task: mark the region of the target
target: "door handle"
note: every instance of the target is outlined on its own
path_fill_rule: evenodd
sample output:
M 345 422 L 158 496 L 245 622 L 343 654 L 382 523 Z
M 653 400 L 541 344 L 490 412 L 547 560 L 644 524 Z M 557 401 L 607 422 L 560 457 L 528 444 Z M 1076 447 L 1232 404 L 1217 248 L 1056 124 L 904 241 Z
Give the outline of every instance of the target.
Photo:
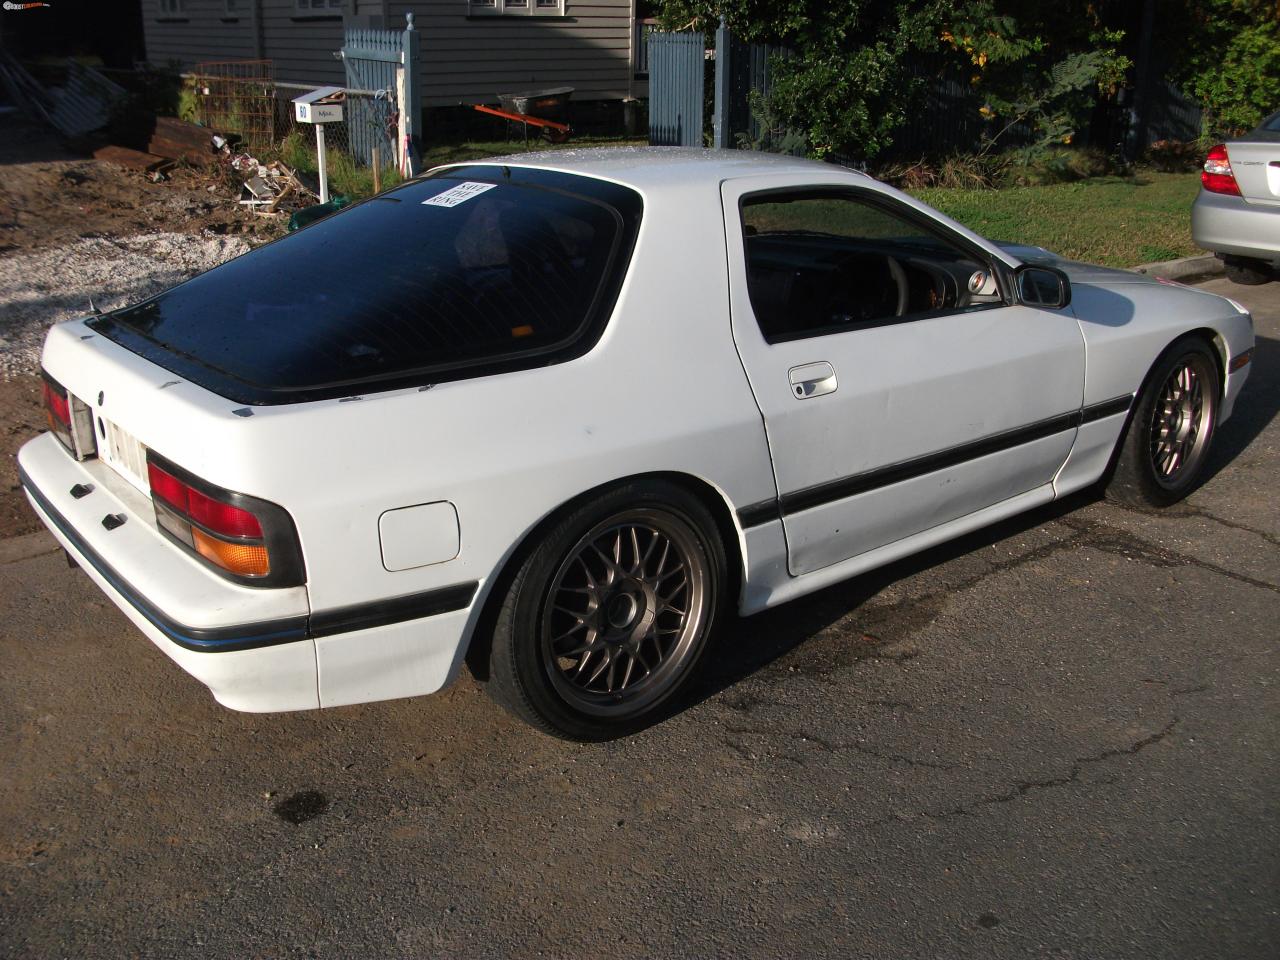
M 832 393 L 837 389 L 837 381 L 834 369 L 829 362 L 816 362 L 792 368 L 788 371 L 792 394 L 800 400 Z

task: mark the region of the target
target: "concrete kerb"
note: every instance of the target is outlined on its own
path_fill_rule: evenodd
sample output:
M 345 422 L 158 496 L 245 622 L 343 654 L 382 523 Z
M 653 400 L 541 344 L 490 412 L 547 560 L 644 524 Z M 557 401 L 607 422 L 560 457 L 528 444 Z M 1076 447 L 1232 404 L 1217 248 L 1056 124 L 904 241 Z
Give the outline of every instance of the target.
M 1166 261 L 1145 264 L 1130 268 L 1134 272 L 1157 278 L 1186 283 L 1192 283 L 1224 275 L 1223 262 L 1211 253 Z

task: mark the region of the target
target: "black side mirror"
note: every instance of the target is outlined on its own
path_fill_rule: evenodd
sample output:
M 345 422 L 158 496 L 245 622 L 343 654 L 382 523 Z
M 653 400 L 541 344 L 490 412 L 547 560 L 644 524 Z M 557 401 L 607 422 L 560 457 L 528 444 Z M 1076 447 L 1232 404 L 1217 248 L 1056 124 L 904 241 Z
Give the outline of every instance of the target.
M 1025 305 L 1044 309 L 1063 309 L 1070 303 L 1071 297 L 1070 281 L 1063 271 L 1053 267 L 1038 265 L 1024 265 L 1016 270 L 1016 282 L 1019 300 Z

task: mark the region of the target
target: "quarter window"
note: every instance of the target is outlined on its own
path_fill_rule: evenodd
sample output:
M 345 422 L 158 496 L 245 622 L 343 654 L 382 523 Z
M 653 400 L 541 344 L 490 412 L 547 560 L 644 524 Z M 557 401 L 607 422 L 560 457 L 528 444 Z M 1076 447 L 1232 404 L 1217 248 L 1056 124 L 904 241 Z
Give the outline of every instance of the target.
M 762 332 L 770 342 L 817 335 L 855 327 L 994 305 L 1002 302 L 988 264 L 981 262 L 974 254 L 909 217 L 872 202 L 840 193 L 822 192 L 767 194 L 744 199 L 741 209 L 750 300 Z

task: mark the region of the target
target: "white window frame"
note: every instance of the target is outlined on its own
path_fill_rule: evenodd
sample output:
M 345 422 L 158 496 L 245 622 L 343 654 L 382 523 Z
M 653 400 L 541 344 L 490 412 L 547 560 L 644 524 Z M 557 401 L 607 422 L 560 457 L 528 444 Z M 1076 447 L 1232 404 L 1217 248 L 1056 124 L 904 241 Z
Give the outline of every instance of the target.
M 567 0 L 468 0 L 468 13 L 473 16 L 564 16 Z

